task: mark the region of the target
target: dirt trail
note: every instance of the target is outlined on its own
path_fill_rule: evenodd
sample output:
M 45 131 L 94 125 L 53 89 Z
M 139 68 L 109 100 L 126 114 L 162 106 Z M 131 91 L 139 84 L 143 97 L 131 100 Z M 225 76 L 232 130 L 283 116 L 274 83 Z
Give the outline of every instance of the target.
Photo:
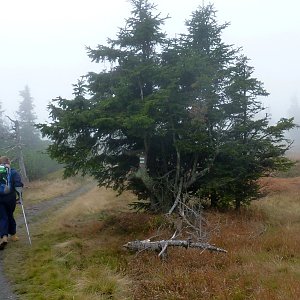
M 56 197 L 34 205 L 27 207 L 25 202 L 25 208 L 27 220 L 30 226 L 34 224 L 34 222 L 38 221 L 43 214 L 47 214 L 50 210 L 57 209 L 63 206 L 74 199 L 88 192 L 95 184 L 88 184 L 78 189 L 63 196 Z M 11 284 L 5 276 L 3 269 L 3 253 L 0 252 L 0 300 L 15 300 L 20 299 L 18 295 L 14 294 Z M 23 215 L 20 215 L 17 219 L 17 230 L 25 231 L 25 225 Z M 24 234 L 24 241 L 26 237 L 27 238 Z

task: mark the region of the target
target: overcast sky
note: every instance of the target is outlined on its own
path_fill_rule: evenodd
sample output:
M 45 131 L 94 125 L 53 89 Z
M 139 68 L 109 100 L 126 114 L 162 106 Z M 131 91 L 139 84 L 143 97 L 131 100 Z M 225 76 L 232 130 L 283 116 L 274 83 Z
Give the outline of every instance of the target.
M 123 27 L 125 18 L 129 17 L 131 7 L 128 0 L 8 0 L 1 0 L 0 35 L 1 46 L 0 51 L 0 100 L 7 114 L 14 116 L 13 112 L 17 110 L 21 98 L 18 93 L 28 84 L 34 102 L 39 121 L 46 121 L 48 114 L 46 107 L 51 99 L 61 96 L 68 99 L 72 99 L 73 85 L 83 75 L 90 71 L 101 71 L 101 66 L 91 62 L 87 56 L 85 46 L 95 48 L 99 44 L 105 44 L 108 37 L 114 39 L 119 27 Z M 292 99 L 300 99 L 300 58 L 299 54 L 300 38 L 300 23 L 299 19 L 300 1 L 296 0 L 215 0 L 209 2 L 214 4 L 217 11 L 217 18 L 222 24 L 226 21 L 232 23 L 224 32 L 224 41 L 228 43 L 243 47 L 243 53 L 251 59 L 250 63 L 255 69 L 255 76 L 263 82 L 270 95 L 265 102 L 274 119 L 286 116 Z M 156 0 L 158 10 L 164 15 L 168 15 L 172 18 L 167 20 L 164 29 L 170 37 L 185 30 L 184 22 L 198 6 L 209 1 L 195 0 Z

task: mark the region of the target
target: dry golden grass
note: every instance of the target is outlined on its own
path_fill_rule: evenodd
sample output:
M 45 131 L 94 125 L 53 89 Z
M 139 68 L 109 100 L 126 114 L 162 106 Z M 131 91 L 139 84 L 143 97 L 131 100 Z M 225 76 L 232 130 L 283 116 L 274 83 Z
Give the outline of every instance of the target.
M 300 193 L 295 191 L 280 193 L 271 195 L 266 197 L 258 202 L 252 205 L 263 210 L 268 216 L 268 221 L 272 223 L 277 223 L 286 225 L 293 224 L 294 227 L 296 223 L 300 223 Z
M 7 266 L 13 267 L 10 271 L 11 277 L 17 282 L 19 293 L 24 293 L 24 299 L 121 299 L 147 300 L 152 299 L 174 300 L 179 299 L 230 299 L 295 300 L 300 298 L 300 221 L 299 217 L 300 201 L 297 181 L 284 179 L 284 183 L 274 179 L 271 184 L 276 188 L 280 183 L 285 189 L 273 190 L 273 194 L 252 204 L 250 208 L 238 214 L 233 212 L 222 213 L 211 211 L 205 214 L 213 230 L 210 242 L 228 250 L 227 254 L 205 252 L 189 249 L 169 249 L 167 261 L 161 261 L 155 253 L 143 252 L 137 255 L 131 254 L 122 249 L 122 245 L 130 240 L 147 238 L 155 235 L 156 231 L 164 217 L 129 211 L 127 205 L 133 198 L 129 193 L 118 197 L 110 190 L 95 188 L 85 195 L 76 199 L 41 226 L 33 228 L 34 242 L 33 248 L 27 251 L 21 247 L 7 247 Z M 169 236 L 173 233 L 170 229 Z
M 254 203 L 250 209 L 242 211 L 241 214 L 208 212 L 207 217 L 211 225 L 219 224 L 219 230 L 213 234 L 211 242 L 228 250 L 227 254 L 208 253 L 195 250 L 180 250 L 170 249 L 168 261 L 163 263 L 152 253 L 142 253 L 138 256 L 130 258 L 128 264 L 128 272 L 135 282 L 133 295 L 134 299 L 257 299 L 290 299 L 295 300 L 300 298 L 300 237 L 299 233 L 300 225 L 300 201 L 299 196 L 300 186 L 299 178 L 290 180 L 282 179 L 274 179 L 273 186 L 277 187 L 278 182 L 286 188 L 274 192 L 266 198 Z
M 125 193 L 122 197 L 116 198 L 116 193 L 111 190 L 103 188 L 94 187 L 90 192 L 78 198 L 73 201 L 65 208 L 56 215 L 56 218 L 61 221 L 70 220 L 74 219 L 77 217 L 84 217 L 85 215 L 89 215 L 94 214 L 100 211 L 107 210 L 113 210 L 116 212 L 121 209 L 125 207 L 127 208 L 128 200 L 128 194 Z
M 300 275 L 299 255 L 300 251 L 300 240 L 298 232 L 299 228 L 269 228 L 259 212 L 251 213 L 244 212 L 240 215 L 220 215 L 216 213 L 209 216 L 211 222 L 220 222 L 220 233 L 214 236 L 212 242 L 228 250 L 228 254 L 202 253 L 196 250 L 170 250 L 168 262 L 161 262 L 157 257 L 150 253 L 144 253 L 130 260 L 128 270 L 137 283 L 134 292 L 134 299 L 295 299 L 299 299 L 300 293 L 299 279 Z
M 17 292 L 24 295 L 24 299 L 75 299 L 82 300 L 105 299 L 128 299 L 129 289 L 129 280 L 119 272 L 121 263 L 116 255 L 119 250 L 110 250 L 111 244 L 105 244 L 102 238 L 99 239 L 99 230 L 103 225 L 103 220 L 107 216 L 102 212 L 113 209 L 115 213 L 127 208 L 128 199 L 126 195 L 116 199 L 115 192 L 95 187 L 87 193 L 60 210 L 48 220 L 38 222 L 38 226 L 31 224 L 33 246 L 29 248 L 17 243 L 8 247 L 5 252 L 6 256 L 5 260 L 8 272 L 17 285 Z M 23 234 L 22 239 L 26 238 Z
M 77 199 L 57 214 L 53 219 L 55 226 L 52 230 L 67 232 L 72 238 L 53 246 L 53 250 L 54 256 L 60 260 L 65 260 L 70 263 L 70 256 L 77 257 L 71 268 L 72 279 L 75 285 L 73 295 L 76 295 L 76 299 L 88 300 L 105 299 L 128 299 L 129 289 L 129 280 L 125 278 L 124 274 L 118 274 L 117 269 L 120 269 L 118 259 L 113 257 L 113 253 L 109 255 L 109 248 L 111 244 L 105 245 L 106 236 L 100 238 L 99 233 L 103 225 L 103 217 L 102 212 L 112 210 L 117 213 L 123 210 L 127 210 L 128 198 L 125 193 L 121 198 L 116 198 L 115 192 L 101 188 L 96 187 L 83 196 Z M 77 252 L 74 255 L 73 251 Z
M 75 178 L 62 179 L 62 176 L 59 172 L 56 179 L 47 179 L 39 180 L 32 182 L 28 183 L 24 188 L 23 196 L 26 203 L 37 203 L 49 199 L 56 197 L 65 195 L 81 186 L 83 182 L 86 182 L 87 180 L 80 177 L 73 179 Z
M 267 214 L 269 222 L 277 222 L 285 224 L 296 223 L 300 222 L 300 177 L 295 177 L 291 178 L 267 178 L 263 179 L 263 184 L 264 188 L 268 191 L 269 195 L 257 202 L 253 202 L 253 206 L 262 210 Z

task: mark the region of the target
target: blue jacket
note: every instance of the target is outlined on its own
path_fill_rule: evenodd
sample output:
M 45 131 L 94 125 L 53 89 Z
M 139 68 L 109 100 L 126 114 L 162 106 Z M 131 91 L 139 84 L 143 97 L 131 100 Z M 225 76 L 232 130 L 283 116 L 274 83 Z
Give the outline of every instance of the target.
M 13 190 L 16 187 L 23 187 L 23 185 L 21 177 L 19 173 L 13 168 L 11 168 L 11 177 Z
M 7 200 L 13 198 L 15 199 L 16 198 L 16 194 L 15 187 L 23 187 L 23 185 L 21 177 L 19 173 L 13 168 L 10 169 L 11 181 L 11 191 L 7 194 L 0 194 L 0 200 L 6 201 Z

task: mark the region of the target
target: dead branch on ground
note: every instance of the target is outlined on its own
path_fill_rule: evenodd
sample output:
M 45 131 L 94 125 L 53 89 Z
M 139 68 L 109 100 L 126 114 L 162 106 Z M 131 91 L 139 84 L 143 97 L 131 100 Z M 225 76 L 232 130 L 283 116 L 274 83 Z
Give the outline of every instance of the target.
M 178 203 L 178 215 L 176 219 L 173 219 L 173 223 L 176 224 L 176 229 L 172 237 L 168 239 L 164 239 L 153 241 L 151 239 L 143 240 L 137 240 L 128 242 L 122 246 L 127 249 L 138 253 L 147 250 L 158 252 L 158 256 L 164 260 L 167 256 L 167 251 L 168 247 L 172 247 L 195 248 L 215 252 L 228 253 L 225 249 L 220 248 L 208 243 L 208 234 L 207 230 L 208 224 L 203 216 L 202 207 L 198 205 L 192 205 L 188 206 L 187 204 L 179 201 Z M 166 214 L 166 218 L 170 218 L 170 214 Z M 156 238 L 159 234 L 155 236 Z

